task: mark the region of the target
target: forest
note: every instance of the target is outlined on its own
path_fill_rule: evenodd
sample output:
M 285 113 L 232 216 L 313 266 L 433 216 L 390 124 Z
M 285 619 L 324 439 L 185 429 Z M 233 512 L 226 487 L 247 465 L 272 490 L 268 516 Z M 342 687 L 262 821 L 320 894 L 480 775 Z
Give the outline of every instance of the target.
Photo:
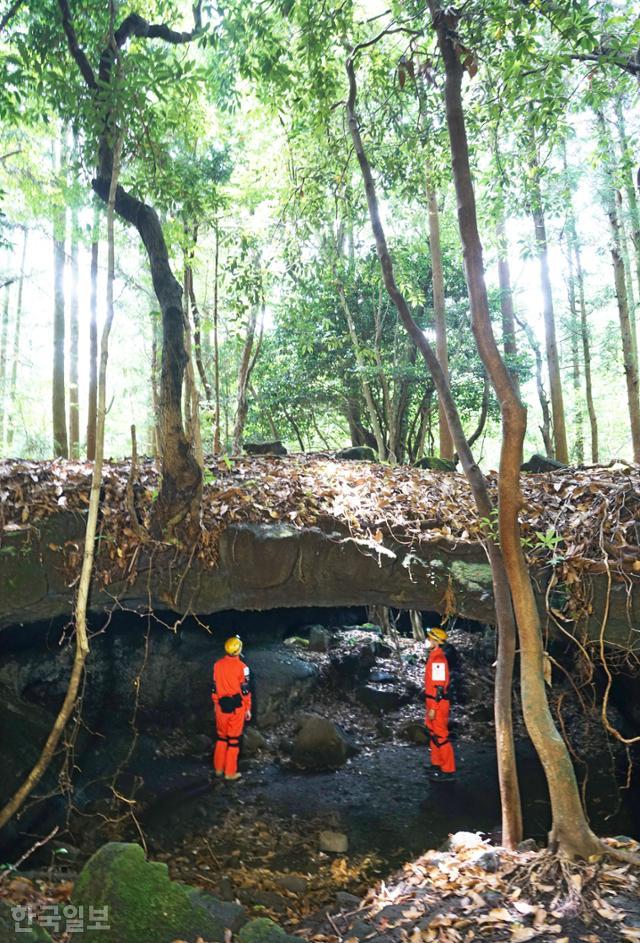
M 0 692 L 0 940 L 69 941 L 77 931 L 90 943 L 267 943 L 305 940 L 389 943 L 640 940 L 640 393 L 637 315 L 640 307 L 640 8 L 629 0 L 265 0 L 107 0 L 6 0 L 0 11 Z

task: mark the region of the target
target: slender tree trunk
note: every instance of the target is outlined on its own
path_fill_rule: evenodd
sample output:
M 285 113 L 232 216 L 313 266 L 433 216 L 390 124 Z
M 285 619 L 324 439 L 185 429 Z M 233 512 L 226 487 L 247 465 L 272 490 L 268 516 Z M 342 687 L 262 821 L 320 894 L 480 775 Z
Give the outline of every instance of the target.
M 4 288 L 4 301 L 2 309 L 2 317 L 0 329 L 0 455 L 4 454 L 6 401 L 8 346 L 8 333 L 11 287 L 8 283 Z
M 152 403 L 154 434 L 154 450 L 156 456 L 161 455 L 162 451 L 160 417 L 158 379 L 158 358 L 159 328 L 155 313 L 152 317 L 152 345 L 151 368 L 151 381 Z
M 611 254 L 621 334 L 624 369 L 625 373 L 633 455 L 634 462 L 640 462 L 640 406 L 637 357 L 634 347 L 631 320 L 629 314 L 628 298 L 621 244 L 621 231 L 616 202 L 616 193 L 611 163 L 607 157 L 609 144 L 603 112 L 599 110 L 596 114 L 602 152 L 605 156 L 605 207 L 609 221 L 611 237 Z
M 569 271 L 568 286 L 568 296 L 570 316 L 571 349 L 572 365 L 573 411 L 574 440 L 573 449 L 573 457 L 577 463 L 582 464 L 584 460 L 584 441 L 579 348 L 579 340 L 581 329 L 576 300 L 576 282 L 572 247 L 569 242 L 567 257 Z
M 247 393 L 251 370 L 252 355 L 255 338 L 259 308 L 257 303 L 251 306 L 247 327 L 247 331 L 238 369 L 236 414 L 233 432 L 232 447 L 232 454 L 240 454 L 242 447 L 242 439 L 248 411 L 248 404 Z
M 70 268 L 69 343 L 69 458 L 78 459 L 80 454 L 79 389 L 78 381 L 79 369 L 79 321 L 78 317 L 79 307 L 78 293 L 79 271 L 78 220 L 77 209 L 73 207 L 71 213 L 70 248 Z
M 539 344 L 533 331 L 528 323 L 515 316 L 517 322 L 523 330 L 534 355 L 536 366 L 536 387 L 542 415 L 542 424 L 540 428 L 546 455 L 550 458 L 554 458 L 554 450 L 551 435 L 551 415 L 544 385 L 543 370 L 543 360 Z
M 438 42 L 445 66 L 445 104 L 458 206 L 458 215 L 472 315 L 472 328 L 480 355 L 490 376 L 500 404 L 503 428 L 499 478 L 499 527 L 502 556 L 507 575 L 519 633 L 522 701 L 525 724 L 543 765 L 548 783 L 552 810 L 551 846 L 566 855 L 587 858 L 602 851 L 602 845 L 590 829 L 582 806 L 576 777 L 566 745 L 557 731 L 548 705 L 543 670 L 543 647 L 540 621 L 530 577 L 521 546 L 518 516 L 521 509 L 520 470 L 526 425 L 526 413 L 494 338 L 485 283 L 481 244 L 478 229 L 461 90 L 463 67 L 452 41 L 457 23 L 457 15 L 441 10 L 435 0 L 430 0 Z
M 353 319 L 343 286 L 340 282 L 336 282 L 336 286 L 347 324 L 357 366 L 363 395 L 376 443 L 378 458 L 382 461 L 386 460 L 387 455 L 384 437 L 369 382 L 366 378 L 366 365 L 361 352 L 359 340 L 357 336 Z
M 66 341 L 64 279 L 65 261 L 66 214 L 64 208 L 57 211 L 53 223 L 54 304 L 53 321 L 53 372 L 52 395 L 53 439 L 53 453 L 55 457 L 68 458 L 68 443 L 66 417 L 65 374 L 65 351 Z
M 82 564 L 75 615 L 75 654 L 70 678 L 64 700 L 36 764 L 18 790 L 0 811 L 0 830 L 20 808 L 43 776 L 51 761 L 76 704 L 89 647 L 86 618 L 93 565 L 101 486 L 106 408 L 106 377 L 108 354 L 108 340 L 113 317 L 114 244 L 113 227 L 115 192 L 120 163 L 121 138 L 115 144 L 112 166 L 113 175 L 109 189 L 107 222 L 109 252 L 107 286 L 107 314 L 102 335 L 99 386 L 99 399 L 96 444 L 96 456 L 93 471 Z
M 517 356 L 516 328 L 510 270 L 508 258 L 508 245 L 504 215 L 501 211 L 496 224 L 496 233 L 498 252 L 498 267 L 500 290 L 500 298 L 502 321 L 502 334 L 504 355 L 514 383 L 519 389 L 518 373 L 514 366 Z
M 219 312 L 219 252 L 220 244 L 218 219 L 216 220 L 215 227 L 214 285 L 213 320 L 214 350 L 214 382 L 215 400 L 213 450 L 214 454 L 220 454 L 220 387 L 219 342 L 219 326 L 218 322 Z
M 190 286 L 191 270 L 189 265 L 185 263 L 183 300 L 184 304 L 184 334 L 187 357 L 185 372 L 185 395 L 186 431 L 199 467 L 204 470 L 204 459 L 201 432 L 199 398 L 195 376 L 190 323 Z
M 21 262 L 14 330 L 11 374 L 9 396 L 9 409 L 7 427 L 7 450 L 11 451 L 13 444 L 16 424 L 17 386 L 18 369 L 20 356 L 20 347 L 22 323 L 23 291 L 26 266 L 26 259 L 29 231 L 25 224 Z
M 435 188 L 428 183 L 427 187 L 429 227 L 429 240 L 431 259 L 434 318 L 436 341 L 436 353 L 446 379 L 449 380 L 448 352 L 444 280 L 440 234 L 439 212 Z M 439 449 L 440 457 L 447 460 L 452 460 L 454 455 L 454 447 L 444 408 L 440 401 L 439 406 Z
M 89 377 L 88 400 L 87 429 L 87 459 L 92 462 L 95 458 L 96 442 L 97 397 L 98 347 L 97 301 L 98 295 L 99 226 L 99 209 L 97 203 L 94 203 L 93 230 L 91 249 L 90 286 L 89 353 Z
M 580 316 L 580 323 L 585 381 L 585 396 L 589 418 L 591 438 L 591 458 L 593 463 L 597 463 L 599 459 L 598 429 L 597 418 L 593 396 L 591 368 L 590 334 L 586 308 L 583 271 L 582 266 L 579 243 L 576 238 L 574 245 L 574 255 L 576 267 Z
M 493 507 L 485 479 L 470 450 L 450 389 L 435 352 L 423 332 L 414 321 L 405 298 L 397 285 L 382 223 L 371 169 L 363 146 L 355 110 L 357 90 L 353 58 L 349 57 L 346 67 L 349 79 L 349 94 L 347 102 L 348 124 L 364 182 L 371 223 L 385 286 L 398 312 L 400 319 L 423 357 L 430 372 L 440 399 L 444 406 L 451 434 L 478 508 L 479 516 L 489 518 Z M 485 546 L 491 563 L 495 605 L 499 628 L 498 664 L 496 674 L 496 726 L 497 754 L 503 817 L 503 842 L 509 847 L 515 847 L 522 835 L 522 817 L 517 778 L 511 709 L 511 696 L 516 637 L 514 617 L 504 564 L 499 548 L 488 534 Z
M 591 459 L 595 464 L 599 460 L 597 419 L 593 397 L 591 369 L 590 339 L 585 299 L 584 278 L 581 255 L 581 249 L 573 203 L 573 198 L 571 182 L 566 154 L 566 147 L 563 145 L 563 162 L 566 191 L 565 200 L 567 217 L 566 222 L 567 239 L 570 257 L 570 268 L 572 257 L 575 268 L 575 284 L 577 288 L 577 300 L 580 314 L 579 319 L 579 331 L 582 349 L 585 389 L 585 396 L 590 425 L 591 447 Z
M 545 218 L 539 181 L 539 166 L 534 143 L 534 155 L 532 162 L 532 175 L 533 198 L 532 215 L 535 231 L 536 247 L 540 269 L 540 276 L 543 299 L 543 312 L 553 425 L 553 436 L 555 459 L 568 465 L 569 459 L 559 359 L 556 336 L 555 317 L 551 284 L 548 265 L 548 247 Z
M 622 154 L 622 160 L 624 171 L 624 189 L 628 205 L 630 225 L 638 293 L 640 298 L 640 211 L 634 178 L 634 166 L 633 155 L 627 136 L 622 97 L 618 96 L 615 100 L 615 109 L 619 140 Z M 637 344 L 637 328 L 634 309 L 631 313 L 632 337 L 637 358 L 638 349 Z

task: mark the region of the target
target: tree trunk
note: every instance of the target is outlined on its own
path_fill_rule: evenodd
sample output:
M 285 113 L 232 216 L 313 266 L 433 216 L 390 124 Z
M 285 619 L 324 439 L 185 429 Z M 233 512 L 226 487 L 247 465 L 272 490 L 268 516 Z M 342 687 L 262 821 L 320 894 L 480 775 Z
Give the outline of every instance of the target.
M 71 211 L 70 254 L 69 359 L 69 458 L 78 460 L 80 453 L 79 446 L 80 437 L 79 394 L 78 376 L 79 370 L 79 323 L 78 316 L 79 306 L 78 293 L 79 271 L 78 222 L 77 208 L 73 207 Z
M 440 234 L 439 212 L 435 188 L 427 183 L 429 229 L 429 240 L 431 259 L 434 319 L 436 342 L 436 354 L 446 379 L 449 380 L 448 351 L 446 323 L 445 293 Z M 442 403 L 439 403 L 439 453 L 441 458 L 452 461 L 454 453 L 453 442 Z
M 634 164 L 632 151 L 628 140 L 624 115 L 622 98 L 619 96 L 615 98 L 615 112 L 624 173 L 624 189 L 628 204 L 631 239 L 633 247 L 634 266 L 636 275 L 638 292 L 640 298 L 640 212 L 634 179 Z M 632 338 L 637 359 L 638 354 L 637 339 L 637 328 L 634 308 L 630 313 L 632 330 Z
M 541 288 L 543 297 L 543 312 L 545 331 L 546 351 L 549 376 L 551 404 L 553 423 L 553 436 L 555 459 L 568 465 L 569 460 L 559 358 L 557 346 L 554 308 L 548 264 L 548 248 L 545 219 L 539 180 L 539 165 L 533 142 L 534 154 L 531 165 L 533 173 L 532 179 L 533 197 L 532 216 L 535 230 L 536 246 L 540 269 Z
M 152 343 L 151 366 L 151 382 L 152 404 L 154 436 L 154 453 L 157 457 L 162 454 L 161 430 L 160 425 L 160 418 L 158 378 L 158 349 L 159 333 L 157 320 L 154 313 L 152 316 Z
M 616 193 L 611 163 L 607 157 L 609 143 L 603 114 L 600 110 L 596 113 L 602 152 L 605 156 L 605 207 L 609 221 L 611 236 L 611 254 L 620 326 L 632 444 L 634 462 L 640 462 L 640 406 L 637 359 L 633 341 L 631 320 L 629 314 L 628 298 L 621 244 L 621 228 L 616 203 Z
M 584 460 L 584 447 L 583 414 L 581 395 L 581 383 L 579 349 L 579 338 L 581 330 L 576 301 L 576 289 L 572 247 L 568 246 L 568 265 L 569 269 L 568 292 L 569 307 L 571 319 L 570 325 L 571 339 L 572 373 L 573 403 L 573 419 L 574 433 L 573 456 L 577 464 L 582 464 Z
M 185 372 L 185 394 L 186 432 L 195 456 L 200 468 L 204 470 L 204 458 L 202 445 L 199 398 L 195 376 L 191 336 L 190 315 L 190 288 L 191 270 L 189 265 L 185 263 L 184 274 L 184 291 L 183 295 L 184 307 L 184 334 L 187 357 Z
M 87 459 L 92 462 L 95 458 L 96 441 L 97 397 L 98 344 L 97 303 L 99 244 L 99 210 L 97 202 L 94 206 L 92 242 L 91 246 L 90 289 L 89 351 L 89 378 L 87 428 Z
M 517 370 L 514 365 L 517 357 L 516 329 L 514 312 L 513 295 L 508 257 L 508 245 L 504 215 L 502 210 L 496 223 L 496 233 L 498 252 L 498 267 L 500 290 L 500 300 L 502 320 L 502 334 L 504 355 L 514 384 L 519 390 L 519 382 Z
M 348 124 L 364 182 L 370 218 L 385 286 L 398 312 L 400 319 L 426 362 L 446 414 L 451 434 L 477 505 L 480 517 L 491 518 L 492 505 L 486 481 L 469 448 L 450 389 L 435 352 L 423 332 L 414 321 L 405 298 L 397 285 L 382 223 L 372 173 L 362 142 L 355 110 L 357 88 L 353 60 L 351 55 L 346 64 L 349 81 L 349 94 L 347 102 Z M 499 628 L 498 665 L 496 675 L 496 729 L 498 766 L 503 816 L 503 842 L 509 847 L 515 847 L 522 836 L 522 817 L 517 779 L 511 710 L 511 695 L 516 636 L 514 618 L 506 575 L 500 550 L 491 537 L 487 534 L 486 547 L 492 570 L 495 605 Z
M 68 445 L 66 415 L 65 376 L 65 348 L 66 344 L 64 279 L 65 261 L 66 213 L 64 209 L 57 211 L 53 223 L 54 302 L 53 323 L 53 370 L 52 393 L 53 443 L 53 456 L 68 458 Z
M 113 227 L 115 192 L 120 163 L 121 139 L 117 139 L 111 168 L 113 173 L 108 196 L 108 213 L 107 220 L 109 253 L 107 283 L 107 313 L 102 335 L 99 386 L 99 400 L 96 439 L 96 456 L 93 470 L 81 573 L 78 588 L 75 617 L 75 654 L 70 678 L 64 700 L 36 764 L 18 790 L 0 811 L 0 830 L 21 807 L 42 777 L 49 765 L 76 704 L 89 648 L 86 617 L 93 565 L 101 486 L 106 408 L 106 377 L 108 354 L 108 340 L 113 318 L 114 244 Z
M 575 284 L 577 288 L 577 298 L 580 315 L 577 327 L 581 340 L 585 386 L 585 396 L 590 425 L 591 445 L 591 459 L 595 464 L 599 460 L 597 419 L 593 397 L 591 370 L 590 340 L 586 308 L 584 284 L 584 275 L 582 265 L 580 241 L 578 235 L 572 193 L 571 182 L 566 154 L 566 147 L 563 147 L 563 161 L 566 189 L 565 203 L 567 216 L 566 223 L 567 239 L 570 257 L 570 270 L 572 266 L 571 258 L 575 267 Z
M 554 458 L 554 450 L 551 435 L 551 418 L 549 404 L 544 386 L 543 371 L 543 360 L 539 344 L 531 327 L 527 322 L 515 316 L 517 322 L 524 332 L 534 355 L 536 366 L 536 385 L 542 416 L 542 424 L 540 428 L 546 456 L 550 458 Z
M 8 347 L 8 332 L 11 288 L 9 283 L 4 288 L 4 303 L 2 309 L 2 318 L 0 328 L 0 456 L 4 455 L 4 435 L 5 425 L 7 373 Z
M 370 386 L 365 373 L 366 369 L 350 308 L 347 301 L 343 285 L 337 281 L 336 285 L 339 298 L 344 312 L 360 378 L 360 383 L 371 425 L 376 442 L 376 448 L 379 460 L 384 461 L 387 455 L 384 437 Z
M 445 104 L 458 206 L 458 216 L 471 308 L 473 332 L 480 355 L 492 381 L 501 409 L 503 428 L 498 488 L 500 544 L 519 631 L 523 715 L 527 728 L 544 768 L 548 783 L 552 810 L 551 846 L 566 855 L 587 858 L 602 851 L 602 845 L 589 827 L 581 802 L 576 776 L 567 748 L 555 726 L 547 700 L 543 670 L 543 644 L 539 617 L 530 577 L 521 545 L 518 517 L 523 501 L 520 489 L 520 469 L 526 425 L 526 413 L 494 338 L 484 277 L 482 250 L 478 228 L 461 91 L 463 67 L 452 41 L 457 23 L 457 16 L 439 9 L 436 0 L 430 0 L 438 42 L 445 66 Z
M 258 317 L 258 304 L 253 304 L 250 310 L 246 336 L 239 364 L 237 384 L 237 402 L 232 444 L 232 454 L 240 454 L 242 447 L 242 439 L 248 411 L 248 404 L 247 393 L 251 370 L 252 356 Z
M 23 292 L 26 264 L 26 257 L 29 231 L 25 224 L 21 261 L 14 329 L 13 346 L 9 399 L 9 410 L 7 418 L 7 450 L 10 454 L 13 445 L 16 423 L 17 383 L 22 322 Z
M 214 345 L 214 383 L 215 397 L 213 454 L 219 454 L 220 450 L 220 381 L 219 358 L 219 327 L 218 323 L 219 307 L 219 223 L 216 219 L 215 228 L 214 284 L 213 323 Z

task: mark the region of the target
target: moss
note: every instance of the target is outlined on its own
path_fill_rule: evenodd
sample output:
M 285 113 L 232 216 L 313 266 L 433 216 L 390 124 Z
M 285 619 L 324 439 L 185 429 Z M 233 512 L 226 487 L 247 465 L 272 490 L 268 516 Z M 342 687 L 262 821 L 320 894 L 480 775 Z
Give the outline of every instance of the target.
M 300 943 L 300 939 L 289 935 L 280 927 L 270 919 L 266 918 L 258 918 L 249 922 L 240 930 L 239 937 L 240 943 Z
M 192 943 L 199 936 L 213 943 L 224 939 L 223 926 L 201 906 L 189 899 L 191 888 L 170 881 L 166 864 L 146 861 L 143 849 L 137 844 L 109 843 L 101 848 L 85 865 L 74 888 L 73 903 L 87 908 L 109 906 L 109 929 L 84 930 L 82 943 L 141 943 L 144 939 L 157 943 L 170 943 L 177 938 Z

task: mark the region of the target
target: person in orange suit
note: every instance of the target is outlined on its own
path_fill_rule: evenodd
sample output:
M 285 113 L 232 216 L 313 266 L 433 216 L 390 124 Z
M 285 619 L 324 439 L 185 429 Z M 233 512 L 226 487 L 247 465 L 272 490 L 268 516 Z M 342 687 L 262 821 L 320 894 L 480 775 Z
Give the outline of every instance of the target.
M 456 768 L 454 752 L 449 737 L 449 693 L 450 675 L 448 660 L 441 646 L 447 640 L 447 633 L 442 627 L 427 629 L 427 643 L 430 650 L 425 670 L 426 718 L 425 722 L 430 736 L 431 777 L 436 780 L 452 780 L 455 776 Z
M 248 667 L 240 657 L 244 645 L 238 636 L 233 636 L 225 641 L 225 655 L 216 661 L 213 668 L 213 681 L 211 695 L 215 710 L 217 740 L 213 757 L 215 775 L 233 781 L 241 778 L 238 768 L 240 742 L 245 723 L 251 719 L 252 699 L 250 691 L 250 672 Z

